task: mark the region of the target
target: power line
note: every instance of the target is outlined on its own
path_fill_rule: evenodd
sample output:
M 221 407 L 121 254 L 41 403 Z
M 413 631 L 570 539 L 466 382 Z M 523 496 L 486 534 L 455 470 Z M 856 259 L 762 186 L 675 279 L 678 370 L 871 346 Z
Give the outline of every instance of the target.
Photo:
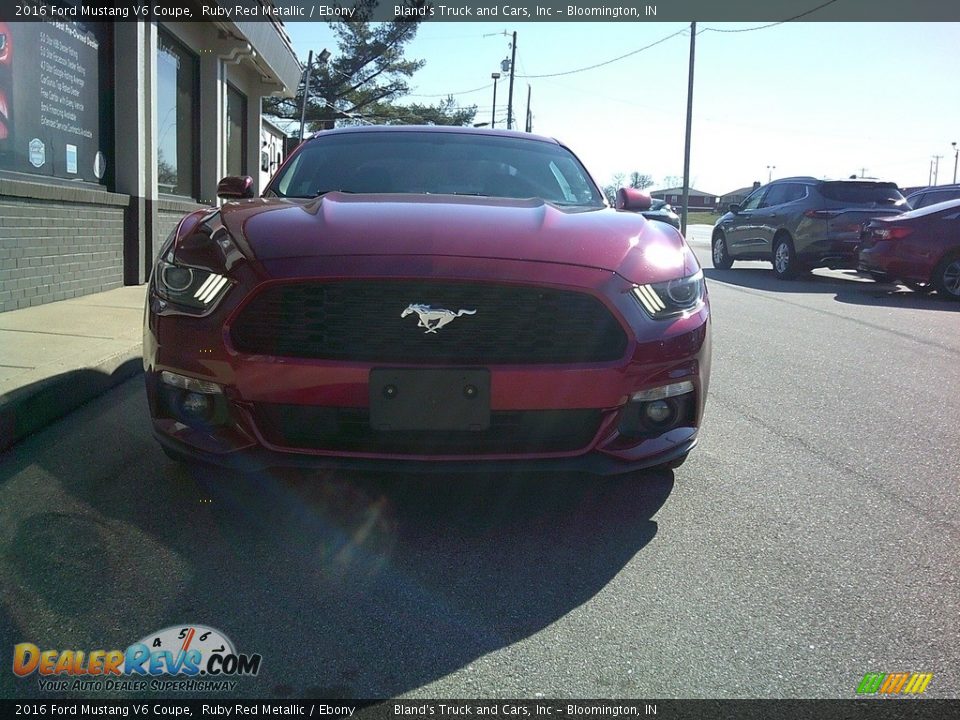
M 449 93 L 433 94 L 412 94 L 414 93 L 407 94 L 407 97 L 436 98 L 452 96 L 464 95 L 486 90 L 492 87 L 492 83 L 470 90 Z
M 710 28 L 703 28 L 696 34 L 701 34 L 706 32 L 735 33 L 750 32 L 774 27 L 778 25 L 797 20 L 820 10 L 838 1 L 839 0 L 829 0 L 820 5 L 802 13 L 787 19 L 759 26 L 748 28 L 732 29 Z
M 648 45 L 609 60 L 589 66 L 572 70 L 561 72 L 545 74 L 523 75 L 517 75 L 516 77 L 527 79 L 548 78 L 569 75 L 583 72 L 605 66 L 647 50 L 672 38 L 686 33 L 688 29 L 685 28 L 662 38 Z

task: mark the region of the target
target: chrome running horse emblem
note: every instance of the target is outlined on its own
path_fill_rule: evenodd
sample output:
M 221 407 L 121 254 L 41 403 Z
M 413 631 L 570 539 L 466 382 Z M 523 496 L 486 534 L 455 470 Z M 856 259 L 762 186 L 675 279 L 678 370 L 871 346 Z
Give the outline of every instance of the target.
M 461 309 L 455 312 L 444 308 L 434 308 L 428 305 L 416 304 L 410 304 L 401 314 L 402 319 L 413 313 L 417 314 L 419 318 L 418 327 L 425 328 L 425 334 L 435 333 L 441 328 L 447 325 L 455 319 L 464 315 L 474 315 L 478 311 Z

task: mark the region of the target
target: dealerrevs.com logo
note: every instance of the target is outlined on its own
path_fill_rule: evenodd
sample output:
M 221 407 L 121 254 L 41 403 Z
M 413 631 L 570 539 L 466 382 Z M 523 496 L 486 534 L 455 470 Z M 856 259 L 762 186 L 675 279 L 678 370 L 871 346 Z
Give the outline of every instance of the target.
M 170 627 L 147 636 L 123 650 L 108 650 L 42 649 L 31 642 L 14 645 L 13 674 L 25 678 L 36 673 L 41 691 L 172 691 L 176 692 L 233 691 L 238 684 L 237 677 L 258 675 L 262 655 L 237 653 L 229 638 L 216 629 L 196 624 Z

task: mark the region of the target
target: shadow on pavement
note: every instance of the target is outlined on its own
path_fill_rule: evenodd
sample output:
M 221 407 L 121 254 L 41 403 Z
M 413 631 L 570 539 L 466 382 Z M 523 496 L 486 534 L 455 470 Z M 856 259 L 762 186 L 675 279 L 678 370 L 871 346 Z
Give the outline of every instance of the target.
M 78 407 L 142 371 L 142 359 L 132 358 L 125 361 L 109 373 L 87 368 L 67 372 L 26 385 L 0 396 L 0 451 L 4 450 L 23 438 L 74 410 Z
M 369 477 L 363 475 L 276 473 L 242 476 L 190 471 L 166 458 L 150 436 L 142 387 L 134 381 L 111 393 L 115 406 L 97 400 L 75 414 L 87 437 L 64 437 L 58 447 L 49 447 L 53 428 L 18 445 L 0 462 L 0 524 L 8 528 L 0 549 L 0 573 L 7 590 L 0 621 L 15 642 L 31 642 L 51 648 L 122 649 L 147 634 L 173 625 L 202 624 L 222 630 L 243 653 L 261 653 L 264 662 L 257 678 L 242 678 L 232 697 L 390 697 L 420 688 L 542 631 L 606 589 L 628 563 L 644 563 L 638 554 L 658 533 L 654 515 L 673 491 L 673 473 L 665 471 L 608 480 L 582 476 Z M 19 679 L 0 675 L 0 696 L 38 696 L 36 679 Z M 645 599 L 638 597 L 617 612 L 642 612 Z M 122 413 L 142 413 L 143 424 L 130 423 Z M 477 686 L 478 694 L 496 694 L 495 687 Z
M 720 282 L 734 286 L 782 294 L 809 294 L 813 293 L 834 294 L 837 302 L 870 306 L 960 312 L 960 303 L 934 294 L 924 294 L 915 292 L 895 283 L 882 283 L 866 280 L 851 270 L 840 271 L 845 277 L 812 273 L 802 275 L 793 280 L 785 281 L 777 279 L 769 268 L 746 267 L 740 268 L 736 266 L 729 270 L 719 270 L 715 268 L 703 268 L 708 281 Z

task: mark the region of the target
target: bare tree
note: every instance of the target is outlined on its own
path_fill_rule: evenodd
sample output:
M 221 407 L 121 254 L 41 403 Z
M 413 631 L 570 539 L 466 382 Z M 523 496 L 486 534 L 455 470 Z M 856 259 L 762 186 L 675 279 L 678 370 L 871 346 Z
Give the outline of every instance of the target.
M 633 171 L 630 175 L 629 186 L 632 188 L 642 190 L 652 186 L 654 183 L 652 176 L 648 174 L 642 174 L 637 171 Z

